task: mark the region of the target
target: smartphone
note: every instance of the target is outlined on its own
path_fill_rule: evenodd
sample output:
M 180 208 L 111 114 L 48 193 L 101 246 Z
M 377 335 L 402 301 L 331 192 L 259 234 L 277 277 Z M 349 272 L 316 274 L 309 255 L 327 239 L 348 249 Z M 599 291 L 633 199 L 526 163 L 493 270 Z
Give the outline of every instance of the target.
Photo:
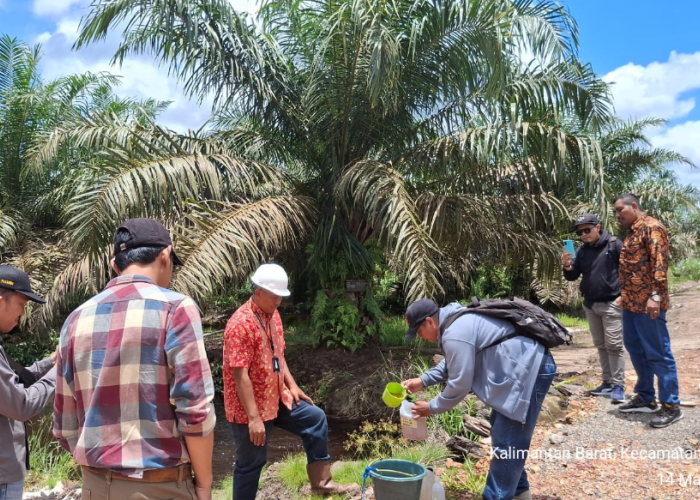
M 574 241 L 566 239 L 568 240 L 564 240 L 565 251 L 568 253 L 572 254 L 573 259 L 576 256 L 573 242 Z

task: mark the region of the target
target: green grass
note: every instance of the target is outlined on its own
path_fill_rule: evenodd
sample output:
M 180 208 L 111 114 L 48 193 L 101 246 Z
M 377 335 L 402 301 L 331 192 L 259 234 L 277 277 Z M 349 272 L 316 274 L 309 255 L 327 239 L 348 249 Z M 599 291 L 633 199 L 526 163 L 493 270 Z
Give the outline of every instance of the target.
M 290 492 L 289 500 L 295 500 L 303 498 L 297 492 L 309 482 L 306 472 L 307 459 L 304 453 L 291 455 L 284 459 L 279 468 L 278 478 Z M 443 463 L 451 454 L 445 446 L 425 442 L 417 444 L 413 444 L 396 452 L 392 458 L 408 460 L 430 466 Z M 354 483 L 362 484 L 362 477 L 366 467 L 380 458 L 375 458 L 361 461 L 344 463 L 333 472 L 333 480 L 341 484 Z M 339 500 L 345 496 L 313 495 L 310 500 L 325 500 L 331 498 Z
M 59 481 L 63 482 L 79 480 L 81 476 L 80 468 L 75 462 L 72 456 L 62 449 L 52 434 L 52 413 L 48 412 L 44 414 L 38 419 L 31 423 L 31 431 L 29 436 L 30 460 L 31 470 L 27 478 L 27 485 L 39 485 L 43 488 L 53 489 Z
M 482 492 L 485 486 L 487 475 L 485 474 L 481 475 L 476 471 L 474 465 L 468 459 L 461 468 L 455 468 L 445 469 L 440 478 L 445 487 L 446 491 L 462 493 L 472 492 Z
M 671 266 L 670 273 L 671 281 L 679 283 L 686 281 L 700 281 L 700 259 L 694 258 L 689 259 L 685 259 Z
M 570 328 L 588 328 L 588 323 L 586 319 L 569 315 L 564 313 L 557 313 L 556 317 L 565 327 Z
M 389 347 L 394 347 L 401 346 L 406 344 L 405 337 L 404 339 L 407 329 L 406 319 L 402 316 L 388 317 L 380 326 L 380 342 L 382 346 Z
M 559 387 L 563 385 L 566 385 L 573 384 L 578 381 L 578 376 L 573 376 L 571 377 L 554 384 L 553 385 L 554 388 Z
M 212 494 L 212 500 L 230 500 L 232 495 L 233 480 L 233 476 L 229 476 L 218 484 L 216 488 L 213 489 Z

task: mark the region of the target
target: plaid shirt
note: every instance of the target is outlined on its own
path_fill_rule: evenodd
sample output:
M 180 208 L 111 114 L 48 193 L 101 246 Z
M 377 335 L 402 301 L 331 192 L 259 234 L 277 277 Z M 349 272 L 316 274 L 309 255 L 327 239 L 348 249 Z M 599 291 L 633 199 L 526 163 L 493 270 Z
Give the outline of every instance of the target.
M 182 435 L 203 436 L 211 433 L 216 422 L 212 404 L 214 390 L 210 368 L 205 351 L 199 310 L 191 298 L 157 286 L 151 279 L 130 274 L 111 280 L 104 291 L 83 304 L 68 317 L 61 332 L 54 411 L 54 434 L 63 448 L 71 452 L 79 465 L 98 467 L 126 473 L 147 469 L 171 468 L 190 461 Z

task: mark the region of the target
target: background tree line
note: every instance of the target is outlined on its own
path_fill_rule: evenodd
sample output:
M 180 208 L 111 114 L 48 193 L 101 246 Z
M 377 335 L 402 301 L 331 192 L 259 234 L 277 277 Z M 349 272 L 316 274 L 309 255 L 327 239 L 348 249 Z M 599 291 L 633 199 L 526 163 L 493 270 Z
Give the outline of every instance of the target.
M 96 0 L 81 24 L 76 50 L 105 38 L 114 29 L 123 34 L 113 62 L 119 63 L 131 54 L 150 53 L 196 99 L 216 97 L 211 119 L 202 129 L 181 134 L 157 124 L 167 102 L 119 98 L 114 91 L 120 79 L 108 74 L 71 75 L 52 81 L 42 80 L 38 67 L 41 49 L 5 36 L 0 39 L 0 243 L 4 261 L 21 266 L 33 276 L 49 301 L 27 326 L 40 333 L 84 297 L 101 289 L 109 278 L 110 242 L 115 227 L 127 217 L 157 217 L 171 227 L 184 264 L 172 286 L 206 305 L 238 288 L 261 261 L 277 260 L 291 271 L 296 301 L 309 303 L 319 343 L 357 348 L 378 334 L 364 318 L 378 319 L 382 313 L 372 291 L 382 295 L 382 307 L 429 295 L 441 300 L 467 297 L 500 279 L 511 293 L 557 303 L 564 299 L 559 274 L 560 240 L 570 236 L 570 222 L 577 212 L 595 211 L 612 232 L 618 232 L 610 207 L 616 194 L 630 191 L 640 195 L 649 213 L 662 219 L 671 233 L 674 259 L 690 255 L 696 247 L 699 191 L 679 182 L 667 165 L 689 160 L 672 151 L 652 147 L 644 132 L 664 122 L 654 119 L 623 122 L 615 118 L 609 88 L 578 56 L 577 26 L 567 10 L 550 0 L 400 0 L 264 1 L 256 17 L 234 10 L 226 0 Z M 349 302 L 344 290 L 347 279 L 366 279 L 370 291 L 360 303 Z

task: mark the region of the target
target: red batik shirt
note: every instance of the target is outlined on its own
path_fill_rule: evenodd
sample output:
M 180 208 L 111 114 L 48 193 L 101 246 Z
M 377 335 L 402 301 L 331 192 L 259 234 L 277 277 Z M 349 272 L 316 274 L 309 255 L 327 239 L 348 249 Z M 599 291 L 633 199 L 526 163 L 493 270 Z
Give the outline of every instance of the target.
M 248 374 L 252 383 L 255 403 L 263 422 L 276 419 L 280 401 L 291 410 L 293 397 L 284 382 L 284 375 L 286 364 L 284 353 L 286 347 L 280 315 L 276 310 L 273 316 L 265 313 L 250 299 L 234 313 L 227 324 L 224 334 L 223 361 L 224 396 L 227 421 L 244 424 L 248 423 L 248 417 L 238 395 L 236 384 L 233 374 L 233 368 L 248 368 Z M 273 354 L 270 338 L 275 346 L 274 356 L 279 359 L 280 370 L 277 374 L 273 369 Z

